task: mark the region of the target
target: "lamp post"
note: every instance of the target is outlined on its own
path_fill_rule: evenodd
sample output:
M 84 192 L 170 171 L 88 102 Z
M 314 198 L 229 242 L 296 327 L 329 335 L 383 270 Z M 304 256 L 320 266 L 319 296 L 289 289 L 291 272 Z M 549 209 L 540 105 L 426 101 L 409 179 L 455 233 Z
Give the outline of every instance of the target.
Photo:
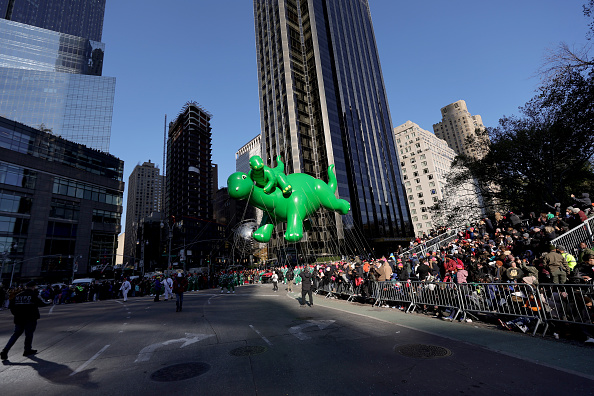
M 166 219 L 165 222 L 161 221 L 160 225 L 163 229 L 166 223 L 167 224 L 169 233 L 168 234 L 168 263 L 167 270 L 170 271 L 172 266 L 171 261 L 171 252 L 173 233 L 173 228 L 175 224 L 175 217 L 171 215 L 171 222 L 170 219 Z
M 8 262 L 9 258 L 10 250 L 5 250 L 2 254 L 3 258 L 2 259 L 2 265 L 0 271 L 0 282 L 1 284 L 2 280 L 4 269 L 4 265 Z M 13 252 L 17 249 L 18 245 L 15 241 L 11 246 Z M 13 274 L 14 272 L 14 264 L 13 266 Z M 6 246 L 5 244 L 2 246 Z
M 78 260 L 83 258 L 82 254 L 74 257 L 73 270 L 71 280 L 72 278 L 71 284 L 73 283 L 74 279 L 75 273 L 78 272 Z

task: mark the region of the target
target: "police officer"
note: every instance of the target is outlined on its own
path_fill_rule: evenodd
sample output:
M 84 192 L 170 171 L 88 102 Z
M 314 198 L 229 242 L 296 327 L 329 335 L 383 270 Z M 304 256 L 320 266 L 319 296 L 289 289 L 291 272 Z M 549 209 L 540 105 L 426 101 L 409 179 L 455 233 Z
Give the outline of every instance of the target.
M 25 348 L 23 356 L 28 356 L 36 354 L 37 350 L 32 349 L 32 345 L 33 335 L 37 325 L 37 321 L 40 317 L 40 315 L 38 307 L 47 305 L 40 299 L 36 290 L 36 283 L 33 281 L 26 283 L 26 290 L 16 295 L 14 299 L 10 301 L 9 307 L 14 317 L 15 331 L 4 348 L 0 353 L 0 359 L 4 360 L 8 359 L 8 352 L 22 334 L 25 333 L 25 340 L 24 344 Z
M 312 275 L 310 271 L 309 265 L 306 265 L 300 274 L 302 281 L 302 293 L 301 306 L 305 306 L 305 296 L 309 294 L 309 307 L 313 307 L 312 284 Z

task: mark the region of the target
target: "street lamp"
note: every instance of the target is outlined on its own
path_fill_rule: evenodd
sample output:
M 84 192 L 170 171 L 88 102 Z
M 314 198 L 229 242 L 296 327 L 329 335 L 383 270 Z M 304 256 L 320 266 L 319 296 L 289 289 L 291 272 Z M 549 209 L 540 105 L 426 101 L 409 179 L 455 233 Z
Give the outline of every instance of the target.
M 75 256 L 73 265 L 72 280 L 71 284 L 73 283 L 75 274 L 78 270 L 78 261 L 80 258 L 81 260 L 83 256 L 81 255 L 77 255 L 79 256 Z M 71 256 L 67 256 L 70 258 L 71 258 Z
M 170 271 L 172 267 L 171 262 L 171 250 L 173 234 L 173 228 L 175 224 L 175 217 L 171 215 L 171 221 L 168 219 L 165 220 L 165 222 L 161 221 L 160 226 L 163 229 L 166 223 L 167 225 L 169 230 L 168 237 L 169 241 L 168 242 L 168 271 Z
M 2 258 L 2 263 L 0 271 L 0 283 L 2 283 L 2 279 L 4 271 L 4 267 L 5 263 L 9 260 L 9 256 L 10 252 L 11 251 L 7 250 L 3 252 L 2 251 L 3 260 Z M 17 249 L 18 245 L 16 242 L 11 245 L 13 251 Z M 14 274 L 14 262 L 13 265 L 13 269 L 12 273 Z M 11 282 L 12 284 L 12 279 Z

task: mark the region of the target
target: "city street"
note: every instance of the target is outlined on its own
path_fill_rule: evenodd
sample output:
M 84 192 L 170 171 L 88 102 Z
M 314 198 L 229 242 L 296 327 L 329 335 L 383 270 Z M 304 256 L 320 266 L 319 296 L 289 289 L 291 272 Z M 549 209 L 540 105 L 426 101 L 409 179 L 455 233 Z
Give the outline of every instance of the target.
M 19 339 L 0 368 L 0 390 L 3 395 L 69 395 L 92 394 L 117 395 L 320 395 L 478 394 L 485 395 L 590 394 L 594 386 L 593 348 L 494 329 L 477 323 L 452 323 L 388 308 L 380 308 L 315 296 L 314 307 L 300 306 L 296 293 L 288 293 L 283 285 L 274 293 L 270 284 L 237 287 L 235 294 L 220 293 L 218 289 L 186 293 L 183 312 L 176 313 L 174 300 L 154 302 L 151 297 L 132 297 L 126 302 L 113 300 L 43 307 L 33 344 L 39 354 L 28 358 L 22 356 L 24 336 Z M 0 347 L 4 346 L 13 330 L 10 311 L 4 310 L 0 312 Z

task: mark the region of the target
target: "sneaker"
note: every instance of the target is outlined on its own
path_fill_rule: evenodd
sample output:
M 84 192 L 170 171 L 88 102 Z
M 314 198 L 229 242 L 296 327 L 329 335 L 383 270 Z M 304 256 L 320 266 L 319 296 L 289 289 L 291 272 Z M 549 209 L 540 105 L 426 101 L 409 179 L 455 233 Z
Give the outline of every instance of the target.
M 594 344 L 594 338 L 589 337 L 585 342 L 586 343 L 590 343 Z
M 232 291 L 232 294 L 236 293 L 234 292 L 236 291 Z
M 454 319 L 450 317 L 443 317 L 442 320 L 447 321 L 451 321 Z
M 464 320 L 468 323 L 472 323 L 472 319 L 468 318 Z
M 28 356 L 35 355 L 37 352 L 37 350 L 36 350 L 30 349 L 32 350 L 24 351 L 23 356 Z
M 528 327 L 526 325 L 518 324 L 520 323 L 515 323 L 515 326 L 519 329 L 524 333 L 526 333 L 528 331 Z
M 230 291 L 227 291 L 227 294 L 230 294 Z
M 7 360 L 8 358 L 8 352 L 3 350 L 3 351 L 0 352 L 0 360 Z M 586 342 L 588 342 L 587 340 Z

